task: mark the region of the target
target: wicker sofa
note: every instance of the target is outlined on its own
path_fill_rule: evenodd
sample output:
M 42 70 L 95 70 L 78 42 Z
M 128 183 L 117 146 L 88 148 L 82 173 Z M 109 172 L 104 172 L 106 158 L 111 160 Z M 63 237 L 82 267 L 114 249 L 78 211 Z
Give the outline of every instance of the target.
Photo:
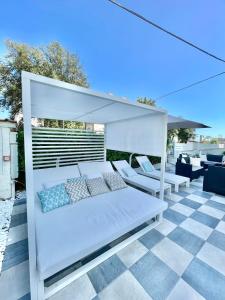
M 202 167 L 193 166 L 190 162 L 190 158 L 189 157 L 185 158 L 185 162 L 181 155 L 180 155 L 176 163 L 176 168 L 175 172 L 177 176 L 178 175 L 190 178 L 190 182 L 191 181 L 195 179 L 198 179 L 199 177 L 204 175 L 204 168 Z
M 204 179 L 203 184 L 203 190 L 207 192 L 213 192 L 221 195 L 225 195 L 225 167 L 219 166 L 209 166 L 207 171 L 205 171 Z

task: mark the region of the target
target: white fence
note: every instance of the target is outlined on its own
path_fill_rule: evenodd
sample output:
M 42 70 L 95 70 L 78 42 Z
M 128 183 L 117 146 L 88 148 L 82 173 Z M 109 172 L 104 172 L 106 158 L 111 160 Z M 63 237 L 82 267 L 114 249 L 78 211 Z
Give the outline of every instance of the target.
M 99 132 L 86 130 L 74 129 L 50 128 L 38 127 L 34 127 L 32 133 L 33 162 L 34 169 L 42 168 L 46 168 L 60 166 L 65 166 L 77 164 L 78 162 L 85 161 L 103 161 L 105 156 L 104 141 L 104 132 Z
M 189 142 L 185 144 L 183 143 L 174 143 L 173 154 L 174 158 L 176 158 L 178 157 L 180 153 L 187 153 L 191 155 L 200 154 L 222 154 L 225 150 L 225 145 L 223 144 L 208 144 L 196 142 Z

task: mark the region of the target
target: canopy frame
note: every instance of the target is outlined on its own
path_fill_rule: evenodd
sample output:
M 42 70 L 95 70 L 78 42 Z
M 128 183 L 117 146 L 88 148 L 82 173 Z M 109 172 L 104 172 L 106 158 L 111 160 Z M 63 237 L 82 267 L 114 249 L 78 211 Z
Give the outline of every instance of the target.
M 32 299 L 39 299 L 39 295 L 44 295 L 43 285 L 38 284 L 38 274 L 36 258 L 37 253 L 36 248 L 34 198 L 34 173 L 32 157 L 32 127 L 31 123 L 32 117 L 43 118 L 67 120 L 71 119 L 65 119 L 65 115 L 71 115 L 71 111 L 64 111 L 59 119 L 62 106 L 58 98 L 53 108 L 51 101 L 45 98 L 46 93 L 48 97 L 48 91 L 52 89 L 66 95 L 66 92 L 74 93 L 74 96 L 81 95 L 85 95 L 86 99 L 92 99 L 93 101 L 102 102 L 106 101 L 110 102 L 95 109 L 91 109 L 87 112 L 73 118 L 72 120 L 83 121 L 87 120 L 89 116 L 93 116 L 93 124 L 99 111 L 100 115 L 99 121 L 106 125 L 106 138 L 105 151 L 107 147 L 107 141 L 110 145 L 109 139 L 117 134 L 120 139 L 118 150 L 122 151 L 131 150 L 130 152 L 134 152 L 140 154 L 155 155 L 160 153 L 161 161 L 160 200 L 164 198 L 164 178 L 166 159 L 167 121 L 167 113 L 165 110 L 150 106 L 135 103 L 131 103 L 126 100 L 108 94 L 100 93 L 74 85 L 60 81 L 23 71 L 22 74 L 22 97 L 23 109 L 25 154 L 26 164 L 25 168 L 26 172 L 27 213 L 29 255 L 30 277 L 30 287 Z M 144 120 L 144 124 L 148 124 L 148 120 L 154 119 L 153 125 L 157 124 L 149 134 L 152 133 L 149 141 L 147 137 L 146 129 L 135 127 L 136 132 L 132 133 L 130 127 L 133 123 L 138 124 Z M 142 133 L 140 141 L 141 147 L 147 151 L 138 150 L 139 143 L 131 143 L 130 149 L 127 148 L 126 137 L 126 133 L 129 133 L 128 141 L 131 142 L 132 134 L 137 136 Z M 109 122 L 103 122 L 104 112 L 108 108 L 112 111 Z M 44 85 L 43 94 L 34 95 L 36 90 L 37 94 L 40 89 L 34 89 L 35 83 L 37 86 Z M 129 112 L 125 116 L 121 114 L 121 109 L 125 109 Z M 156 147 L 153 145 L 157 140 L 151 141 L 151 138 L 156 139 L 157 135 L 159 136 Z M 68 96 L 68 103 L 74 104 Z M 43 100 L 46 100 L 46 107 L 43 107 Z M 154 130 L 159 130 L 159 133 L 154 134 Z M 153 149 L 153 153 L 149 153 L 149 149 Z M 120 109 L 112 110 L 118 106 Z M 85 102 L 84 109 L 87 108 Z M 118 115 L 113 115 L 116 111 Z M 128 243 L 124 243 L 124 248 Z M 116 150 L 113 147 L 109 149 Z M 124 127 L 119 130 L 120 127 Z

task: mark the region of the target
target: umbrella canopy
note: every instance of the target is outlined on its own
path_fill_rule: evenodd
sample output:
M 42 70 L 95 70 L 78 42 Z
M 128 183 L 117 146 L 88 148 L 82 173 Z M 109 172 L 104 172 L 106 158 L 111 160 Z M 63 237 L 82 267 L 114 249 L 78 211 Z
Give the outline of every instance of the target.
M 198 122 L 185 119 L 179 117 L 171 116 L 173 115 L 168 115 L 168 129 L 172 129 L 187 128 L 209 128 L 211 127 L 204 124 Z

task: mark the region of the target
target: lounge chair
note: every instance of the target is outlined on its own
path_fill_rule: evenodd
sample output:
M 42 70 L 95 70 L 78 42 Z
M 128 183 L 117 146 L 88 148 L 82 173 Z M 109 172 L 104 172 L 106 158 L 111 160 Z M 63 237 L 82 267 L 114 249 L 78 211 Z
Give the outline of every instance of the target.
M 60 284 L 57 282 L 51 286 L 45 288 L 45 297 L 48 298 L 60 289 L 61 281 L 65 282 L 64 286 L 86 273 L 97 265 L 111 256 L 159 224 L 162 217 L 162 213 L 167 207 L 167 203 L 131 187 L 128 187 L 123 189 L 83 199 L 74 204 L 69 204 L 46 213 L 42 212 L 39 200 L 37 196 L 35 201 L 36 223 L 37 267 L 40 283 L 43 287 L 43 281 L 53 275 L 67 267 L 79 261 L 145 223 L 145 227 L 137 231 L 121 242 L 109 250 L 87 262 L 77 270 L 60 280 Z M 113 171 L 111 164 L 108 162 L 79 164 L 80 170 L 77 166 L 43 169 L 35 170 L 35 192 L 40 191 L 49 180 L 59 182 L 64 181 L 68 178 L 80 176 L 82 174 L 90 175 L 88 174 L 107 172 Z M 152 223 L 147 222 L 153 219 L 156 220 Z
M 139 188 L 148 192 L 155 196 L 160 192 L 160 181 L 138 174 L 133 168 L 131 168 L 127 161 L 123 160 L 119 160 L 121 161 L 113 161 L 112 163 L 115 167 L 126 183 L 127 183 L 135 187 Z M 167 192 L 168 196 L 170 196 L 171 192 L 171 185 L 167 183 L 164 183 L 164 191 Z M 131 176 L 126 175 L 125 169 L 129 171 L 129 168 L 132 169 L 132 174 L 130 174 Z
M 156 170 L 149 160 L 147 156 L 136 156 L 136 159 L 140 166 L 141 167 L 137 170 L 138 174 L 139 174 L 152 178 L 159 180 L 160 180 L 161 173 L 160 170 Z M 165 182 L 170 183 L 168 184 L 174 185 L 175 189 L 175 193 L 179 191 L 179 186 L 182 185 L 186 185 L 186 187 L 189 187 L 190 185 L 190 179 L 186 177 L 170 173 L 166 172 L 165 173 Z M 144 167 L 147 166 L 147 169 Z M 149 163 L 149 167 L 148 165 Z

